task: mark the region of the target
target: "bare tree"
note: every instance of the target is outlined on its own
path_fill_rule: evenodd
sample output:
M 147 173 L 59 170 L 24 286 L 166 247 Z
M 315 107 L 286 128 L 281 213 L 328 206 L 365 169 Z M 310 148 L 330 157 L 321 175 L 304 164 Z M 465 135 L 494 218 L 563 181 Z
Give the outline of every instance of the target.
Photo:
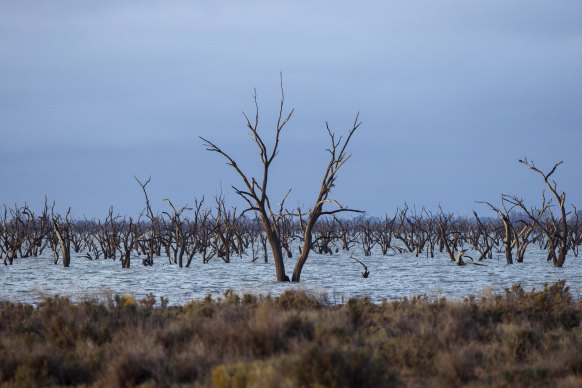
M 94 230 L 94 236 L 98 243 L 105 260 L 106 259 L 116 259 L 116 254 L 120 239 L 121 227 L 119 220 L 121 217 L 120 215 L 114 216 L 112 207 L 110 207 L 107 216 L 103 222 L 98 221 L 97 226 Z
M 277 281 L 289 281 L 285 271 L 279 228 L 275 220 L 276 216 L 271 207 L 269 196 L 267 192 L 270 169 L 273 161 L 277 155 L 280 143 L 280 134 L 290 119 L 294 111 L 293 109 L 284 116 L 284 104 L 285 100 L 282 77 L 281 75 L 281 98 L 279 112 L 275 130 L 275 143 L 270 151 L 259 133 L 259 108 L 255 89 L 253 97 L 255 105 L 255 117 L 253 123 L 243 111 L 244 117 L 252 138 L 258 148 L 263 168 L 262 173 L 262 178 L 258 179 L 251 177 L 241 169 L 234 159 L 215 144 L 205 138 L 201 137 L 208 151 L 216 152 L 223 156 L 244 182 L 245 189 L 233 187 L 237 194 L 248 203 L 249 207 L 245 212 L 249 210 L 258 212 L 272 251 Z
M 120 236 L 118 248 L 120 252 L 121 256 L 121 260 L 122 268 L 130 268 L 131 262 L 131 254 L 135 249 L 139 240 L 144 232 L 140 227 L 139 220 L 137 224 L 132 221 L 134 220 L 130 217 L 128 222 L 124 220 L 122 224 L 123 228 L 120 234 Z
M 352 229 L 354 225 L 352 221 L 348 219 L 349 220 L 340 219 L 334 216 L 334 221 L 336 222 L 337 226 L 338 239 L 340 240 L 341 250 L 349 251 L 358 241 L 355 237 Z
M 71 209 L 69 208 L 64 218 L 54 213 L 54 203 L 51 211 L 51 215 L 53 226 L 55 236 L 62 255 L 63 257 L 62 261 L 64 267 L 69 267 L 71 259 L 71 226 L 70 213 Z M 58 255 L 55 249 L 55 257 L 59 256 Z
M 565 206 L 566 200 L 566 193 L 564 192 L 558 193 L 557 183 L 553 180 L 550 181 L 551 176 L 555 173 L 557 167 L 561 165 L 563 161 L 557 162 L 547 174 L 543 172 L 535 166 L 534 162 L 526 158 L 518 161 L 530 169 L 538 174 L 543 178 L 544 182 L 551 193 L 556 200 L 560 210 L 560 220 L 558 221 L 553 235 L 557 241 L 558 247 L 558 255 L 553 257 L 553 262 L 556 267 L 563 267 L 569 247 L 568 239 L 569 235 L 568 229 L 567 214 Z M 534 218 L 533 221 L 540 225 L 539 220 L 537 222 Z
M 213 142 L 201 137 L 208 151 L 215 152 L 221 155 L 227 160 L 227 164 L 235 170 L 245 184 L 243 189 L 233 187 L 236 193 L 246 201 L 249 206 L 245 211 L 253 211 L 259 213 L 273 256 L 277 281 L 288 281 L 289 279 L 285 272 L 281 239 L 282 234 L 277 219 L 277 214 L 273 211 L 268 193 L 268 183 L 272 164 L 279 151 L 281 133 L 293 115 L 293 109 L 284 115 L 284 107 L 285 99 L 282 76 L 281 74 L 280 81 L 281 96 L 277 122 L 275 129 L 275 138 L 273 147 L 269 149 L 265 143 L 259 131 L 259 108 L 255 90 L 253 97 L 255 105 L 255 116 L 252 122 L 243 111 L 247 127 L 250 131 L 251 136 L 258 149 L 262 166 L 262 177 L 258 179 L 244 172 L 234 159 Z M 329 150 L 330 160 L 324 174 L 319 194 L 305 224 L 304 233 L 304 247 L 294 269 L 292 280 L 299 281 L 301 272 L 309 254 L 312 241 L 311 233 L 319 217 L 326 214 L 330 215 L 350 210 L 342 207 L 333 211 L 324 211 L 323 206 L 327 203 L 337 203 L 328 197 L 335 183 L 338 172 L 350 156 L 347 152 L 347 146 L 353 134 L 360 125 L 357 115 L 354 124 L 345 139 L 336 137 L 327 124 L 326 125 L 331 142 Z M 281 202 L 280 208 L 283 208 L 285 197 Z
M 489 233 L 491 228 L 484 224 L 478 215 L 476 211 L 472 210 L 477 222 L 475 233 L 472 237 L 472 242 L 473 248 L 480 252 L 480 256 L 477 261 L 482 261 L 483 259 L 492 257 L 492 251 L 494 246 L 494 242 L 492 238 Z M 491 224 L 489 221 L 487 224 Z
M 2 243 L 2 255 L 4 258 L 4 265 L 8 264 L 12 265 L 27 237 L 27 226 L 29 222 L 30 215 L 17 206 L 15 204 L 14 209 L 8 208 L 4 205 L 4 213 L 2 221 L 2 227 L 0 235 L 0 239 Z
M 194 216 L 191 222 L 187 217 L 186 222 L 188 226 L 187 241 L 186 250 L 187 248 L 187 260 L 186 267 L 189 267 L 196 253 L 203 252 L 201 232 L 204 228 L 204 224 L 209 216 L 209 211 L 203 211 L 202 208 L 204 201 L 204 196 L 201 201 L 195 200 L 194 210 Z
M 306 223 L 303 220 L 301 212 L 299 214 L 304 233 L 303 249 L 295 265 L 292 281 L 299 282 L 302 270 L 304 265 L 307 260 L 312 240 L 312 231 L 320 216 L 333 215 L 343 212 L 352 212 L 363 213 L 363 211 L 356 210 L 345 207 L 339 204 L 336 200 L 329 198 L 332 189 L 335 185 L 339 170 L 350 159 L 351 155 L 347 153 L 347 147 L 353 135 L 361 124 L 358 112 L 354 121 L 345 138 L 341 137 L 337 138 L 335 133 L 331 131 L 329 123 L 325 123 L 330 142 L 330 148 L 326 149 L 330 153 L 330 158 L 323 176 L 319 194 L 312 209 L 309 212 Z M 324 205 L 329 203 L 337 205 L 338 209 L 324 211 Z
M 579 211 L 577 210 L 576 206 L 573 206 L 574 212 L 569 230 L 570 230 L 570 242 L 572 251 L 575 257 L 578 257 L 579 253 L 579 248 L 582 243 L 582 227 L 581 227 Z
M 151 176 L 144 183 L 134 176 L 134 178 L 140 186 L 144 194 L 146 205 L 146 215 L 149 220 L 149 227 L 142 235 L 139 241 L 143 241 L 146 258 L 141 261 L 146 266 L 152 266 L 154 261 L 153 260 L 154 256 L 160 256 L 161 250 L 161 241 L 160 237 L 161 233 L 160 229 L 159 220 L 153 213 L 150 200 L 146 188 L 151 180 Z
M 516 246 L 517 262 L 519 263 L 523 262 L 527 246 L 533 241 L 530 238 L 536 226 L 541 224 L 540 222 L 545 215 L 550 206 L 551 203 L 546 201 L 545 195 L 543 195 L 542 207 L 539 209 L 533 208 L 527 209 L 523 200 L 515 196 L 503 195 L 504 200 L 509 203 L 519 206 L 525 213 L 526 217 L 520 217 L 512 228 L 514 233 L 513 246 Z M 551 238 L 551 233 L 548 233 L 548 237 Z M 528 217 L 529 221 L 525 219 L 523 219 Z M 542 229 L 546 230 L 543 226 Z
M 174 263 L 178 264 L 179 268 L 183 268 L 183 258 L 186 251 L 187 241 L 187 234 L 184 227 L 184 222 L 181 218 L 182 214 L 185 210 L 193 210 L 185 206 L 179 209 L 176 208 L 169 198 L 164 200 L 166 201 L 172 209 L 172 214 L 163 211 L 163 214 L 167 215 L 171 222 L 172 227 L 169 233 L 172 235 L 176 245 L 171 247 L 173 251 Z
M 364 256 L 371 256 L 372 250 L 377 243 L 377 241 L 375 237 L 376 223 L 372 221 L 369 217 L 366 218 L 362 216 L 357 220 L 356 229 L 359 235 L 359 241 L 361 245 Z
M 406 248 L 408 252 L 414 252 L 414 231 L 409 222 L 407 215 L 409 208 L 407 204 L 405 204 L 402 210 L 397 210 L 397 224 L 398 226 L 394 232 L 394 237 L 402 242 Z
M 494 211 L 495 211 L 503 222 L 504 238 L 504 243 L 506 260 L 507 264 L 513 264 L 513 258 L 512 249 L 515 244 L 514 244 L 513 240 L 515 235 L 514 232 L 514 226 L 511 220 L 511 211 L 518 205 L 511 203 L 512 206 L 506 206 L 507 200 L 508 198 L 502 194 L 501 199 L 501 209 L 495 206 L 488 202 L 482 201 L 477 202 L 480 203 L 486 204 Z
M 439 213 L 437 214 L 436 229 L 438 232 L 440 244 L 443 245 L 451 261 L 455 261 L 460 264 L 459 258 L 464 254 L 463 250 L 458 252 L 463 252 L 459 257 L 457 248 L 462 245 L 461 237 L 461 233 L 455 222 L 453 213 L 445 213 L 439 205 Z

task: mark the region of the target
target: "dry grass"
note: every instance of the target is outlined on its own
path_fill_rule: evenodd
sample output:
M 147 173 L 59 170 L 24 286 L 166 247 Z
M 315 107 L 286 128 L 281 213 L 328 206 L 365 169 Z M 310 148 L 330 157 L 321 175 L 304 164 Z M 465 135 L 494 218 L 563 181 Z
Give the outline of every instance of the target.
M 488 295 L 457 302 L 419 298 L 375 304 L 366 299 L 354 299 L 341 306 L 333 306 L 324 298 L 291 291 L 275 298 L 228 293 L 219 301 L 208 298 L 178 307 L 157 306 L 153 297 L 138 301 L 129 296 L 116 297 L 106 302 L 72 303 L 65 298 L 49 298 L 37 307 L 7 302 L 0 303 L 0 382 L 7 386 L 92 385 L 101 386 L 181 386 L 250 387 L 437 386 L 558 386 L 569 387 L 582 386 L 582 303 L 572 299 L 564 283 L 560 282 L 529 293 L 515 285 L 502 296 Z

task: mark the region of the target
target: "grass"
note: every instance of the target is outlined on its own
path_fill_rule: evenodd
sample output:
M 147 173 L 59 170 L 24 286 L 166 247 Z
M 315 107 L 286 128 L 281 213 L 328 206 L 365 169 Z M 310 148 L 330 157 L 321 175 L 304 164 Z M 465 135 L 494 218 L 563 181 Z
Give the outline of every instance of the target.
M 261 297 L 227 292 L 221 301 L 209 297 L 178 307 L 168 307 L 166 299 L 160 304 L 151 296 L 139 301 L 128 295 L 115 297 L 107 301 L 73 303 L 65 298 L 48 298 L 36 307 L 8 302 L 0 303 L 0 384 L 7 386 L 91 385 L 100 386 L 137 386 L 291 387 L 430 386 L 557 386 L 569 387 L 582 386 L 582 303 L 572 298 L 564 282 L 558 282 L 538 291 L 526 292 L 516 285 L 501 296 L 490 294 L 457 302 L 416 298 L 375 304 L 364 298 L 350 300 L 342 306 L 333 305 L 324 297 L 289 290 L 278 297 Z

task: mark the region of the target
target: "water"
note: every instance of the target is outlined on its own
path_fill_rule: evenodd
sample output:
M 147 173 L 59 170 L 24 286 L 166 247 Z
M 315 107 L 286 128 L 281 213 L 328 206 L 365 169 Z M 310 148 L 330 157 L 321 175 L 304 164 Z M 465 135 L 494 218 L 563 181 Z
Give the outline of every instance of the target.
M 190 300 L 203 298 L 209 294 L 220 298 L 228 288 L 240 294 L 248 293 L 277 295 L 287 289 L 301 289 L 318 294 L 326 293 L 331 300 L 341 304 L 351 297 L 369 296 L 375 302 L 419 295 L 457 300 L 470 295 L 478 296 L 483 291 L 500 292 L 514 284 L 520 284 L 527 290 L 542 288 L 544 283 L 565 279 L 574 297 L 582 298 L 582 260 L 569 255 L 563 268 L 556 268 L 545 260 L 546 252 L 533 249 L 526 254 L 525 263 L 506 265 L 502 254 L 483 262 L 486 266 L 469 265 L 460 268 L 444 254 L 435 253 L 435 258 L 416 257 L 412 254 L 398 254 L 394 256 L 383 256 L 377 252 L 370 257 L 356 256 L 367 265 L 371 275 L 366 279 L 361 276 L 362 267 L 343 252 L 332 255 L 311 254 L 304 268 L 300 283 L 281 283 L 274 281 L 274 263 L 252 262 L 247 258 L 233 257 L 231 264 L 216 259 L 205 265 L 196 257 L 189 268 L 180 268 L 170 263 L 166 257 L 157 257 L 153 267 L 143 267 L 139 258 L 133 259 L 131 269 L 122 269 L 120 261 L 104 260 L 91 261 L 74 255 L 69 268 L 53 264 L 50 255 L 37 258 L 15 259 L 13 266 L 0 266 L 1 286 L 0 299 L 36 304 L 45 297 L 55 295 L 67 296 L 74 300 L 100 298 L 113 294 L 130 294 L 139 299 L 150 293 L 168 298 L 171 305 L 182 304 Z M 295 259 L 285 261 L 287 275 L 291 275 Z M 474 257 L 478 254 L 467 252 Z

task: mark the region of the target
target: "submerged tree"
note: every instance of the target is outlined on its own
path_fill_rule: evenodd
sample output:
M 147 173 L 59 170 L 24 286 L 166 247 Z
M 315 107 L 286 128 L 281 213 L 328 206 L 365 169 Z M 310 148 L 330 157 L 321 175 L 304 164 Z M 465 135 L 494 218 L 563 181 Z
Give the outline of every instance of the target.
M 514 241 L 515 236 L 514 227 L 512 220 L 512 212 L 518 204 L 509 201 L 507 196 L 501 194 L 501 207 L 497 207 L 486 201 L 478 201 L 478 203 L 483 203 L 488 205 L 493 211 L 497 213 L 503 224 L 504 235 L 504 239 L 503 241 L 505 249 L 506 264 L 513 264 L 513 257 L 512 250 L 515 244 Z
M 279 150 L 281 132 L 292 117 L 294 109 L 285 114 L 285 99 L 282 76 L 280 80 L 281 97 L 277 121 L 275 129 L 275 138 L 273 147 L 269 150 L 258 130 L 259 124 L 259 108 L 255 90 L 253 97 L 255 105 L 255 116 L 252 122 L 243 111 L 243 115 L 252 138 L 257 147 L 262 165 L 262 177 L 258 179 L 244 172 L 232 157 L 211 141 L 201 137 L 208 151 L 219 153 L 227 160 L 227 164 L 235 170 L 244 183 L 244 189 L 233 187 L 236 193 L 245 200 L 249 206 L 245 211 L 253 211 L 259 214 L 268 241 L 272 251 L 277 281 L 290 281 L 285 272 L 281 225 L 278 221 L 283 213 L 284 203 L 289 193 L 283 198 L 278 209 L 273 210 L 268 192 L 268 184 L 271 166 Z M 318 196 L 313 207 L 304 215 L 308 217 L 304 220 L 300 209 L 299 214 L 304 237 L 303 248 L 294 268 L 292 280 L 298 282 L 304 265 L 308 257 L 312 242 L 312 231 L 319 217 L 347 211 L 356 211 L 344 207 L 329 197 L 340 169 L 351 156 L 347 151 L 347 147 L 354 133 L 360 125 L 358 113 L 346 137 L 337 137 L 328 124 L 325 125 L 332 145 L 327 150 L 330 154 L 330 159 L 325 171 Z M 338 205 L 338 209 L 324 212 L 324 205 L 331 203 Z
M 556 170 L 564 161 L 557 162 L 547 174 L 536 167 L 533 161 L 531 161 L 526 158 L 519 161 L 531 170 L 538 174 L 542 177 L 545 184 L 556 201 L 558 205 L 560 213 L 560 219 L 556 220 L 552 212 L 550 212 L 548 221 L 544 225 L 540 221 L 541 217 L 536 217 L 523 205 L 523 201 L 518 202 L 520 206 L 529 216 L 548 236 L 549 248 L 549 253 L 548 260 L 552 260 L 555 267 L 562 267 L 565 261 L 567 253 L 569 249 L 569 228 L 567 220 L 567 212 L 565 207 L 566 199 L 566 192 L 559 193 L 556 181 L 550 179 Z M 558 248 L 558 254 L 555 253 L 556 248 Z

